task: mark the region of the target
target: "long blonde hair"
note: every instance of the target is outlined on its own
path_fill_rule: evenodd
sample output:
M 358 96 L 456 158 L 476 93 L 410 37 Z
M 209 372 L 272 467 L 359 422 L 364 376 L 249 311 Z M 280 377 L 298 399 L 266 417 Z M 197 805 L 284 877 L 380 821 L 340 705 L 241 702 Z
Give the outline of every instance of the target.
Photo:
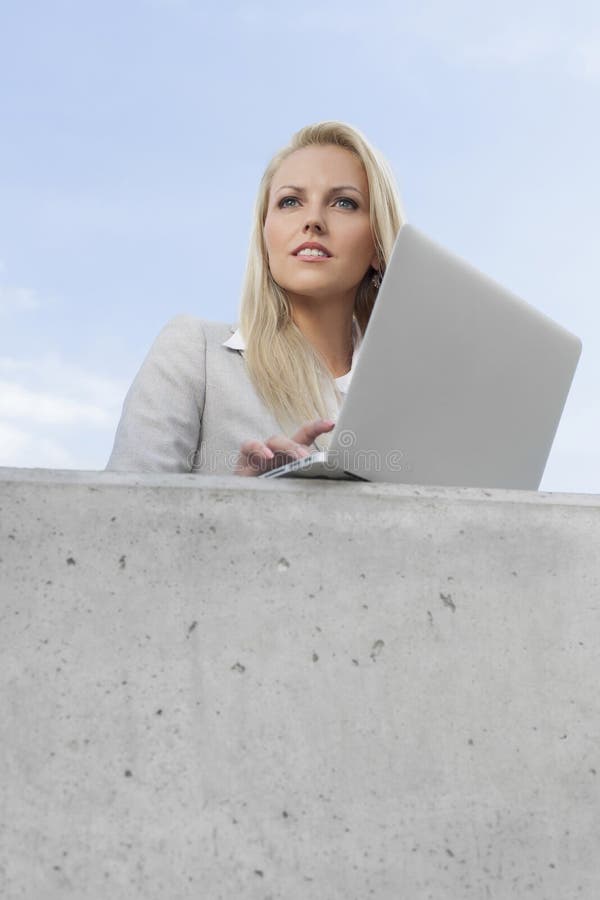
M 346 124 L 334 121 L 327 121 L 304 127 L 293 136 L 289 144 L 275 155 L 267 167 L 259 186 L 240 308 L 240 328 L 246 344 L 245 359 L 250 377 L 259 395 L 288 433 L 304 421 L 332 415 L 332 398 L 338 397 L 333 378 L 322 359 L 293 321 L 291 305 L 285 292 L 273 279 L 270 273 L 263 232 L 272 180 L 281 163 L 294 151 L 316 145 L 335 145 L 348 150 L 358 157 L 364 167 L 369 187 L 371 228 L 379 263 L 379 273 L 383 276 L 396 236 L 403 221 L 402 209 L 392 173 L 386 162 L 359 131 Z M 373 270 L 369 268 L 357 290 L 354 314 L 362 330 L 366 327 L 377 296 L 377 288 L 373 282 Z

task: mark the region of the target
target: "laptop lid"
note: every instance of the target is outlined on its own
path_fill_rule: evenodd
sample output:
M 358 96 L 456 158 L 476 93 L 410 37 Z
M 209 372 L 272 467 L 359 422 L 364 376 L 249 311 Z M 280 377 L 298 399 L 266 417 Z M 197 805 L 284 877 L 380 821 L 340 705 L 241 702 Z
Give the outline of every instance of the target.
M 538 489 L 581 350 L 579 339 L 457 257 L 444 250 L 412 226 L 404 225 L 399 233 L 360 352 L 352 382 L 333 433 L 329 451 L 337 468 L 367 480 L 443 485 Z

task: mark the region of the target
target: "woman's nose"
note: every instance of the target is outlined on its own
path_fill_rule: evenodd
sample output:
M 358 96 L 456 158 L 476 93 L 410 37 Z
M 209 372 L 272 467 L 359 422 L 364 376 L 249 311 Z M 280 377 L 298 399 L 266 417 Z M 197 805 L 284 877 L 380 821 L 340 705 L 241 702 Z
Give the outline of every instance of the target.
M 310 216 L 306 221 L 303 229 L 305 233 L 311 231 L 319 233 L 323 233 L 325 230 L 325 225 L 323 219 L 317 216 Z
M 326 231 L 326 225 L 322 210 L 319 206 L 311 204 L 305 211 L 306 217 L 304 228 L 305 233 L 312 231 L 321 234 Z

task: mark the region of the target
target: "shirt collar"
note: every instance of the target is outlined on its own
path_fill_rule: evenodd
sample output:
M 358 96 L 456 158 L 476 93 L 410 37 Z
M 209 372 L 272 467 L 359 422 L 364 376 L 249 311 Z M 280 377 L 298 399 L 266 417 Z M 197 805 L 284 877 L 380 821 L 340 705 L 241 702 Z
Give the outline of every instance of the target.
M 222 345 L 235 350 L 244 351 L 246 348 L 246 344 L 239 328 L 236 328 L 230 337 Z M 362 333 L 359 324 L 354 317 L 352 326 L 353 344 L 353 352 L 352 367 L 354 364 L 356 355 L 362 341 Z
M 234 332 L 224 343 L 223 341 L 223 346 L 231 349 L 236 350 L 245 351 L 245 342 L 238 327 Z
M 362 339 L 362 333 L 356 318 L 353 318 L 352 330 L 353 340 L 353 353 L 350 371 L 335 379 L 336 387 L 342 394 L 346 394 L 350 383 L 358 356 Z M 233 333 L 230 338 L 223 342 L 223 346 L 233 350 L 244 351 L 246 347 L 245 341 L 238 327 Z

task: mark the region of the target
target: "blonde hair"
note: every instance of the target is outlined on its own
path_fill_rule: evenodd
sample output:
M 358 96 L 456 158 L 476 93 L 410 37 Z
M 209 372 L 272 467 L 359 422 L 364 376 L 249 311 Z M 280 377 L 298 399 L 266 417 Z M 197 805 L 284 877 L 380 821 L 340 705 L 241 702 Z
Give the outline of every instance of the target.
M 392 173 L 386 162 L 359 131 L 346 124 L 334 121 L 327 121 L 304 127 L 293 136 L 289 144 L 275 155 L 267 167 L 259 186 L 241 301 L 240 328 L 246 342 L 245 361 L 249 375 L 258 393 L 288 434 L 302 422 L 332 415 L 332 400 L 338 397 L 334 379 L 322 359 L 293 321 L 291 305 L 285 292 L 271 277 L 263 233 L 272 181 L 275 173 L 283 161 L 296 150 L 317 145 L 335 145 L 352 152 L 363 164 L 369 188 L 371 229 L 379 262 L 379 273 L 383 276 L 396 236 L 403 221 L 402 209 Z M 369 268 L 357 290 L 354 314 L 362 330 L 366 327 L 379 290 L 373 283 L 373 270 Z

